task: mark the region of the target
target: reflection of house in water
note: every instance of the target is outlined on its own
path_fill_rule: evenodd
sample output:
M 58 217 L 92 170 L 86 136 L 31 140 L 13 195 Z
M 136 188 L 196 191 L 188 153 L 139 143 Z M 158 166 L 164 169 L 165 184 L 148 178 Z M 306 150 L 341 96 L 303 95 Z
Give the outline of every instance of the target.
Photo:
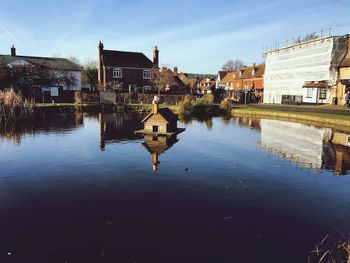
M 111 143 L 126 140 L 133 140 L 139 138 L 139 137 L 135 135 L 135 131 L 141 128 L 143 126 L 140 122 L 141 117 L 135 113 L 99 113 L 100 137 L 100 149 L 105 150 L 106 143 Z
M 257 118 L 241 117 L 236 117 L 236 122 L 239 126 L 248 127 L 252 129 L 255 129 L 260 130 L 260 122 L 261 120 Z
M 150 114 L 145 117 L 141 122 L 144 126 L 144 130 L 139 130 L 134 133 L 138 134 L 142 134 L 144 137 L 144 145 L 149 152 L 151 153 L 153 170 L 154 172 L 158 171 L 159 160 L 158 159 L 159 155 L 164 152 L 177 142 L 177 134 L 185 130 L 177 127 L 178 117 L 168 108 L 159 108 L 159 98 L 155 96 L 152 104 L 152 108 Z
M 334 132 L 333 135 L 332 141 L 333 147 L 335 154 L 335 166 L 330 169 L 334 169 L 338 175 L 342 175 L 346 174 L 349 169 L 350 171 L 350 135 L 348 134 L 338 132 Z
M 159 159 L 159 155 L 163 153 L 170 148 L 176 143 L 178 142 L 177 136 L 176 135 L 168 137 L 169 136 L 154 136 L 150 134 L 146 134 L 145 136 L 144 134 L 144 142 L 143 144 L 148 151 L 150 151 L 153 170 L 154 172 L 158 171 L 158 165 L 160 164 Z
M 336 171 L 337 175 L 345 174 L 350 167 L 350 152 L 349 135 L 336 132 L 333 133 L 331 129 L 327 128 L 319 128 L 298 123 L 263 119 L 261 122 L 261 147 L 284 158 L 294 161 L 300 166 L 318 169 L 327 169 Z
M 24 135 L 29 134 L 34 135 L 40 133 L 54 132 L 58 134 L 61 133 L 65 133 L 77 128 L 83 125 L 83 114 L 78 112 L 74 113 L 54 113 L 48 112 L 48 113 L 39 111 L 41 112 L 34 112 L 30 119 L 18 121 L 4 127 L 0 125 L 0 140 L 4 139 L 5 140 L 13 142 L 20 143 Z

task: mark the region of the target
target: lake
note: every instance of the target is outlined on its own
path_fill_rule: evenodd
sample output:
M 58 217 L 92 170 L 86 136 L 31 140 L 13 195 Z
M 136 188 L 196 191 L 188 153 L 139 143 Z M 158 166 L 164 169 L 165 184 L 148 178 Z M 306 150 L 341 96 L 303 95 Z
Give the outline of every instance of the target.
M 63 113 L 38 116 L 36 121 L 30 124 L 18 124 L 0 132 L 0 262 L 207 262 L 309 262 L 316 262 L 315 247 L 324 239 L 324 249 L 347 238 L 350 230 L 350 133 L 297 123 L 276 120 L 241 118 L 217 118 L 179 122 L 179 126 L 187 129 L 175 138 L 159 138 L 135 136 L 134 131 L 140 129 L 142 116 L 132 113 L 107 113 L 93 114 Z

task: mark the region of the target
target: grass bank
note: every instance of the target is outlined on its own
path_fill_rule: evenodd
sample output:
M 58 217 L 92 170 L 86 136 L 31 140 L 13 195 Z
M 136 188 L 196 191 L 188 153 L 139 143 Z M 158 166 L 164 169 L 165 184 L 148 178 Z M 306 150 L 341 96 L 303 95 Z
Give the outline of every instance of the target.
M 246 106 L 248 107 L 239 107 L 231 109 L 231 116 L 238 116 L 259 117 L 263 117 L 275 119 L 291 120 L 300 122 L 308 124 L 313 124 L 317 125 L 337 128 L 346 130 L 350 130 L 350 115 L 340 115 L 336 114 L 315 112 L 297 111 L 286 111 L 274 109 L 268 109 Z

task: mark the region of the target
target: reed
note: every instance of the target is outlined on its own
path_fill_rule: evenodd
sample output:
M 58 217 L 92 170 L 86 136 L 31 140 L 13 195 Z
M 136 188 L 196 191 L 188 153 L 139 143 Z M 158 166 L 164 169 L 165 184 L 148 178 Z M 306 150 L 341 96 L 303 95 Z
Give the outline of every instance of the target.
M 20 93 L 17 93 L 12 89 L 8 91 L 0 91 L 0 123 L 7 123 L 19 120 L 26 118 L 30 116 L 33 110 L 29 103 L 25 100 L 23 98 Z

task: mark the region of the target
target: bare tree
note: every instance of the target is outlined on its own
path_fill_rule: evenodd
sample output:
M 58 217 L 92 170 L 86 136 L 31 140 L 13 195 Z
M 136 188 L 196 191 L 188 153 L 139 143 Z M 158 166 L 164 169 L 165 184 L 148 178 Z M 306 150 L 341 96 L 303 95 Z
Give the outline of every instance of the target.
M 81 62 L 80 61 L 77 57 L 71 55 L 71 56 L 68 57 L 68 60 L 78 65 L 82 66 Z
M 320 36 L 315 32 L 307 34 L 306 35 L 302 37 L 300 35 L 300 37 L 296 39 L 295 43 L 301 43 L 307 41 L 313 40 L 319 38 Z
M 10 67 L 4 66 L 0 66 L 0 83 L 5 87 L 12 87 L 18 89 L 28 87 L 35 85 L 60 86 L 74 86 L 77 80 L 75 76 L 70 72 L 57 69 L 58 70 L 53 70 L 41 65 L 35 65 Z
M 90 59 L 85 63 L 82 73 L 82 78 L 86 83 L 90 84 L 91 91 L 92 90 L 93 90 L 97 87 L 98 81 L 98 76 L 97 61 Z
M 229 60 L 222 66 L 222 70 L 225 71 L 233 71 L 237 70 L 242 67 L 244 66 L 244 64 L 242 60 L 236 59 L 234 60 Z
M 168 69 L 163 67 L 160 71 L 158 68 L 154 68 L 152 71 L 153 75 L 151 80 L 153 84 L 157 89 L 158 93 L 159 94 L 172 86 L 176 85 L 176 81 L 175 81 L 173 72 L 172 71 Z

